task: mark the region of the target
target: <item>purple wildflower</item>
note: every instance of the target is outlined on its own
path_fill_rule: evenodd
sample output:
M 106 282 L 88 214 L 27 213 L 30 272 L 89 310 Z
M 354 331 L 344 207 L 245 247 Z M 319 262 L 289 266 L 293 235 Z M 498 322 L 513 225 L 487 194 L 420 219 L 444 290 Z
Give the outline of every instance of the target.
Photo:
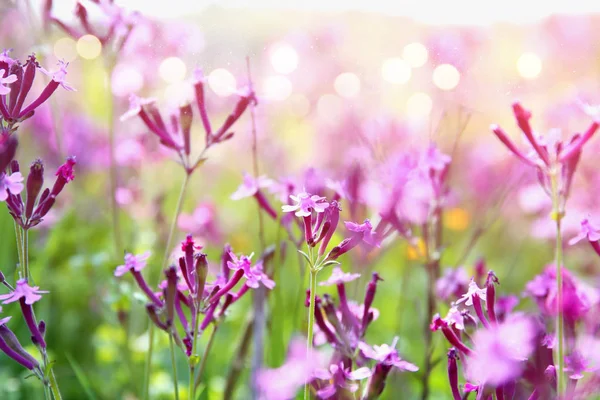
M 600 229 L 594 225 L 587 219 L 583 219 L 581 222 L 581 229 L 580 233 L 576 236 L 569 240 L 569 245 L 573 245 L 584 239 L 586 239 L 591 242 L 595 242 L 600 240 Z
M 50 292 L 39 290 L 38 286 L 33 287 L 29 286 L 26 279 L 19 279 L 16 284 L 15 290 L 8 294 L 0 295 L 0 300 L 2 300 L 4 305 L 6 304 L 18 301 L 23 298 L 26 305 L 31 305 L 40 300 L 42 296 L 40 295 Z
M 15 172 L 9 175 L 0 171 L 0 201 L 6 201 L 9 195 L 9 193 L 13 195 L 17 195 L 23 190 L 24 186 L 23 182 L 24 178 L 20 172 Z
M 391 345 L 386 344 L 370 346 L 363 342 L 359 342 L 358 346 L 364 356 L 371 359 L 375 360 L 388 366 L 393 366 L 403 371 L 415 372 L 419 369 L 417 366 L 404 360 L 400 357 L 396 348 L 395 349 L 398 339 L 396 336 Z
M 146 266 L 146 261 L 150 256 L 150 252 L 146 252 L 139 255 L 135 255 L 128 252 L 125 256 L 125 264 L 118 266 L 113 274 L 118 277 L 122 276 L 129 271 L 134 271 L 139 272 L 143 270 Z
M 325 197 L 314 195 L 304 192 L 297 195 L 290 195 L 290 198 L 297 204 L 291 205 L 283 205 L 282 208 L 283 212 L 294 212 L 295 210 L 295 215 L 299 217 L 306 217 L 310 216 L 313 210 L 317 213 L 321 213 L 325 211 L 330 204 L 325 201 Z
M 11 89 L 4 85 L 13 83 L 17 81 L 17 76 L 13 74 L 7 75 L 5 78 L 5 73 L 6 75 L 7 71 L 3 69 L 0 69 L 0 95 L 5 95 L 9 93 L 10 93 Z
M 338 364 L 333 364 L 329 366 L 329 369 L 315 370 L 314 375 L 317 379 L 330 381 L 330 383 L 317 391 L 317 397 L 324 399 L 328 399 L 335 395 L 338 389 L 346 390 L 352 393 L 359 389 L 359 385 L 355 383 L 349 383 L 348 380 L 361 380 L 369 377 L 373 374 L 370 369 L 366 367 L 362 367 L 352 371 L 344 367 L 343 363 L 341 362 Z
M 320 283 L 320 286 L 329 286 L 341 284 L 349 282 L 359 278 L 362 274 L 344 273 L 343 271 L 338 265 L 332 269 L 332 274 L 327 280 Z
M 244 173 L 243 181 L 236 191 L 236 192 L 231 195 L 231 200 L 239 200 L 243 198 L 254 196 L 258 192 L 260 188 L 268 188 L 273 182 L 273 181 L 264 176 L 262 176 L 255 178 L 251 175 L 247 173 Z
M 525 366 L 525 362 L 534 349 L 534 341 L 536 334 L 536 330 L 531 320 L 521 315 L 516 315 L 497 325 L 492 326 L 488 329 L 481 329 L 475 332 L 473 337 L 474 353 L 467 360 L 467 376 L 472 380 L 479 383 L 494 386 L 499 386 L 519 376 Z

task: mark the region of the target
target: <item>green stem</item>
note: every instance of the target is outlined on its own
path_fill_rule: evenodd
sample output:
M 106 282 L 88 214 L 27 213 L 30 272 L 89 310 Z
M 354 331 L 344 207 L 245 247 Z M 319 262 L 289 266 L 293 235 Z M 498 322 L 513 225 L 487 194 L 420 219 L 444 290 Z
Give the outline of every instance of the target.
M 62 400 L 62 396 L 61 396 L 59 388 L 54 372 L 52 368 L 49 368 L 49 383 L 52 394 L 55 400 Z
M 198 373 L 198 375 L 196 376 L 194 385 L 196 389 L 199 385 L 206 366 L 206 362 L 210 351 L 214 342 L 214 338 L 215 338 L 218 327 L 219 326 L 215 323 L 208 342 L 203 355 Z
M 161 266 L 163 270 L 166 266 L 169 256 L 176 226 L 177 225 L 177 221 L 181 212 L 183 202 L 189 181 L 190 174 L 186 172 L 186 174 L 180 190 L 179 197 L 177 202 L 175 214 L 172 221 L 167 241 Z M 153 347 L 154 337 L 154 325 L 149 322 L 148 351 L 146 355 L 146 364 L 144 380 L 144 386 L 143 399 L 148 399 L 150 382 L 151 367 L 154 345 Z M 171 356 L 174 357 L 174 353 L 171 348 Z M 160 272 L 157 279 L 160 280 Z
M 166 268 L 171 249 L 173 239 L 175 235 L 175 230 L 177 225 L 177 221 L 181 212 L 184 199 L 187 188 L 189 182 L 190 174 L 186 172 L 186 174 L 182 184 L 177 202 L 175 213 L 170 228 L 166 246 L 161 266 L 162 266 L 162 269 Z M 160 280 L 160 273 L 159 278 Z
M 107 115 L 110 165 L 109 169 L 110 191 L 110 198 L 111 214 L 115 252 L 116 256 L 118 256 L 122 249 L 122 236 L 119 215 L 119 207 L 116 199 L 116 195 L 118 180 L 116 158 L 115 132 L 114 129 L 114 105 L 111 88 L 111 77 L 114 63 L 109 60 L 106 64 L 106 85 L 108 94 Z
M 307 356 L 308 358 L 308 353 L 312 350 L 313 340 L 314 316 L 315 310 L 315 301 L 316 291 L 317 275 L 318 271 L 314 268 L 310 267 L 310 298 L 308 319 L 307 338 Z M 310 384 L 307 382 L 305 386 L 304 397 L 305 400 L 309 400 L 311 396 L 310 395 Z
M 177 374 L 177 370 L 175 357 L 174 344 L 173 336 L 170 333 L 169 338 L 169 344 L 171 359 L 173 378 L 175 400 L 179 400 L 178 381 Z
M 197 356 L 196 354 L 198 338 L 198 332 L 200 312 L 200 303 L 198 300 L 195 304 L 195 308 L 196 312 L 195 314 L 193 331 L 192 342 L 192 348 L 191 357 L 189 369 L 189 384 L 188 391 L 190 400 L 195 400 L 196 396 L 195 373 L 195 369 L 197 362 Z
M 553 207 L 552 216 L 556 223 L 556 244 L 555 255 L 556 273 L 557 295 L 557 328 L 556 365 L 557 387 L 557 397 L 562 398 L 565 393 L 566 387 L 563 370 L 564 370 L 564 330 L 563 307 L 563 295 L 562 270 L 563 262 L 562 245 L 561 222 L 563 215 L 561 208 L 561 202 L 560 193 L 558 185 L 558 177 L 556 171 L 551 171 L 550 174 Z
M 26 229 L 22 229 L 21 227 L 21 231 L 23 236 L 22 242 L 23 250 L 23 273 L 24 277 L 28 282 L 30 279 L 29 265 L 28 258 L 28 230 Z
M 144 376 L 144 382 L 143 393 L 142 398 L 145 400 L 149 399 L 150 378 L 151 372 L 151 368 L 152 358 L 154 343 L 154 324 L 150 323 L 149 327 L 148 338 L 149 336 L 148 343 L 148 351 L 146 357 L 145 369 Z
M 19 278 L 26 278 L 23 274 L 23 267 L 24 263 L 23 258 L 23 251 L 22 238 L 21 227 L 15 222 L 14 221 L 15 231 L 16 243 L 17 247 L 20 273 L 22 276 Z

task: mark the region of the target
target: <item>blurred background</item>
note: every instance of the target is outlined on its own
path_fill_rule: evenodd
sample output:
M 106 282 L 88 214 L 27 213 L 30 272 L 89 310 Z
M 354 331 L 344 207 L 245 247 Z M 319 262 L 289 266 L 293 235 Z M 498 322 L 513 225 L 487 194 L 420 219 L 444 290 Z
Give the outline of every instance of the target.
M 133 285 L 113 278 L 114 267 L 121 262 L 113 256 L 108 200 L 108 128 L 115 127 L 119 176 L 117 199 L 121 209 L 128 252 L 151 250 L 159 263 L 184 172 L 137 119 L 120 122 L 131 93 L 156 98 L 162 111 L 192 100 L 191 71 L 200 67 L 206 75 L 208 110 L 214 120 L 223 120 L 236 102 L 236 91 L 250 82 L 245 62 L 248 56 L 259 104 L 256 109 L 260 171 L 273 179 L 342 180 L 353 166 L 373 168 L 372 158 L 383 160 L 399 152 L 421 149 L 433 141 L 453 159 L 450 181 L 453 197 L 445 216 L 443 267 L 463 265 L 471 275 L 476 261 L 483 257 L 501 280 L 500 292 L 520 295 L 526 283 L 552 260 L 550 201 L 539 186 L 533 172 L 522 169 L 489 131 L 489 124 L 500 123 L 518 143 L 523 144 L 509 107 L 516 98 L 533 112 L 533 124 L 539 132 L 570 135 L 586 128 L 590 120 L 579 103 L 599 103 L 600 73 L 600 4 L 584 1 L 530 3 L 507 1 L 494 5 L 473 1 L 448 2 L 442 1 L 306 1 L 299 3 L 264 1 L 183 1 L 119 1 L 136 23 L 113 68 L 108 68 L 102 43 L 93 34 L 74 39 L 55 26 L 44 30 L 42 1 L 0 1 L 0 47 L 13 49 L 11 56 L 22 60 L 35 51 L 42 65 L 52 70 L 59 58 L 70 63 L 67 80 L 78 92 L 61 91 L 20 128 L 19 160 L 24 166 L 41 156 L 51 172 L 67 154 L 77 156 L 76 178 L 48 219 L 31 235 L 31 263 L 34 276 L 43 276 L 41 287 L 51 291 L 37 311 L 46 320 L 52 360 L 66 400 L 83 398 L 82 393 L 97 399 L 134 399 L 141 387 L 146 339 L 143 302 L 133 295 Z M 258 248 L 255 203 L 229 200 L 246 171 L 252 171 L 250 123 L 247 115 L 235 125 L 235 138 L 209 151 L 207 163 L 193 177 L 183 211 L 194 223 L 180 224 L 179 241 L 191 227 L 216 267 L 223 244 L 229 242 L 237 252 L 249 253 Z M 424 354 L 422 332 L 425 315 L 425 274 L 420 249 L 400 240 L 367 256 L 360 252 L 344 260 L 344 270 L 364 273 L 348 294 L 360 303 L 372 270 L 384 277 L 374 304 L 381 313 L 367 335 L 370 343 L 388 343 L 398 335 L 400 354 L 420 366 Z M 274 367 L 283 363 L 289 338 L 304 331 L 303 291 L 297 258 L 291 253 L 280 267 L 278 285 L 269 300 L 273 312 L 266 341 L 266 365 Z M 214 357 L 209 362 L 202 399 L 222 399 L 228 373 L 250 313 L 250 298 L 233 309 L 216 338 Z M 581 217 L 598 210 L 600 176 L 596 170 L 600 141 L 593 141 L 584 153 L 565 221 L 565 238 L 576 234 Z M 5 359 L 0 365 L 0 399 L 23 399 L 41 396 L 38 383 Z M 13 224 L 7 212 L 0 213 L 0 268 L 11 273 L 17 260 Z M 172 394 L 166 336 L 161 338 L 153 382 L 153 398 L 169 399 Z M 420 390 L 419 374 L 393 374 L 383 398 L 417 398 Z M 592 283 L 599 266 L 591 264 L 583 250 L 566 249 L 570 268 Z M 436 365 L 431 379 L 432 399 L 449 399 L 444 361 Z M 74 1 L 54 1 L 52 14 L 69 25 L 77 25 Z M 238 379 L 235 398 L 248 399 L 248 369 Z M 90 5 L 90 19 L 100 24 L 105 16 Z M 436 354 L 444 355 L 443 339 L 435 335 Z M 267 225 L 267 236 L 275 241 L 276 227 Z M 203 137 L 202 127 L 193 126 L 193 135 Z M 181 381 L 188 379 L 182 357 Z M 27 327 L 12 327 L 23 335 Z M 365 218 L 376 212 L 368 207 Z

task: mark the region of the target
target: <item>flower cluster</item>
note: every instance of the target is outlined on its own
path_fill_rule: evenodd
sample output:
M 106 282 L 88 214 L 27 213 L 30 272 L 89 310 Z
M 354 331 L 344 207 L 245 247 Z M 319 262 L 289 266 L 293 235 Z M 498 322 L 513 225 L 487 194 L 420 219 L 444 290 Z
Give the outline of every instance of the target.
M 19 61 L 11 58 L 5 50 L 0 57 L 0 116 L 10 131 L 14 130 L 17 124 L 33 116 L 36 109 L 49 99 L 59 86 L 70 91 L 75 90 L 65 82 L 67 63 L 60 61 L 58 70 L 54 72 L 50 72 L 40 66 L 34 54 L 30 55 L 27 61 L 23 64 Z M 36 98 L 26 103 L 26 100 L 33 86 L 37 70 L 50 77 L 51 80 Z
M 253 265 L 251 259 L 253 255 L 237 257 L 228 246 L 225 247 L 221 262 L 221 274 L 212 282 L 207 282 L 208 268 L 207 255 L 199 252 L 201 246 L 196 245 L 190 234 L 181 244 L 182 255 L 178 260 L 178 266 L 172 265 L 164 271 L 165 279 L 159 285 L 159 291 L 155 291 L 146 281 L 141 272 L 146 266 L 150 253 L 136 255 L 129 253 L 125 255 L 125 263 L 116 268 L 114 275 L 120 277 L 128 273 L 132 274 L 138 286 L 149 300 L 146 309 L 150 319 L 156 326 L 172 335 L 178 345 L 183 348 L 189 358 L 193 355 L 194 343 L 198 335 L 205 331 L 211 323 L 217 324 L 230 306 L 238 301 L 251 288 L 256 288 L 261 284 L 271 290 L 276 285 L 263 271 L 264 258 Z M 244 283 L 237 291 L 233 291 L 240 281 Z
M 177 112 L 171 115 L 169 121 L 165 122 L 155 104 L 155 100 L 141 98 L 135 95 L 130 95 L 130 109 L 121 117 L 121 121 L 138 116 L 150 131 L 158 137 L 162 145 L 176 153 L 186 171 L 189 175 L 205 160 L 202 156 L 207 149 L 213 145 L 231 139 L 234 134 L 230 130 L 234 123 L 240 118 L 251 103 L 256 103 L 256 97 L 254 92 L 248 89 L 239 92 L 239 99 L 233 110 L 228 116 L 219 129 L 213 131 L 207 112 L 204 91 L 205 79 L 199 69 L 194 72 L 194 88 L 197 105 L 205 132 L 205 147 L 200 156 L 194 161 L 190 159 L 191 149 L 191 130 L 193 119 L 193 109 L 190 103 L 180 106 Z
M 25 187 L 26 189 L 26 201 L 23 200 L 20 193 L 24 186 L 21 182 L 23 181 L 18 162 L 13 160 L 10 166 L 13 172 L 10 176 L 4 175 L 6 190 L 5 200 L 10 214 L 18 225 L 27 230 L 39 224 L 48 213 L 55 203 L 57 197 L 62 191 L 67 183 L 74 179 L 74 166 L 76 162 L 74 157 L 69 157 L 65 163 L 58 168 L 55 174 L 56 178 L 52 188 L 47 188 L 42 191 L 44 180 L 44 166 L 42 161 L 38 159 L 31 164 Z M 2 175 L 0 175 L 0 188 L 3 184 Z M 0 195 L 0 200 L 4 197 Z M 14 178 L 18 176 L 18 180 Z
M 40 290 L 38 286 L 30 286 L 25 278 L 17 281 L 14 287 L 6 281 L 4 275 L 0 271 L 0 280 L 4 287 L 8 289 L 9 293 L 0 295 L 0 300 L 4 304 L 8 304 L 18 302 L 20 306 L 22 316 L 31 334 L 31 341 L 39 350 L 45 361 L 46 354 L 46 344 L 45 340 L 46 326 L 44 321 L 37 321 L 33 308 L 33 304 L 41 300 L 43 294 L 49 293 L 46 291 Z M 8 317 L 0 319 L 0 350 L 15 361 L 32 372 L 43 381 L 45 375 L 40 364 L 37 359 L 24 349 L 14 333 L 8 328 L 7 324 L 11 317 Z
M 259 384 L 262 392 L 270 399 L 286 399 L 292 397 L 299 387 L 308 382 L 318 399 L 347 398 L 362 388 L 362 399 L 377 399 L 383 392 L 387 378 L 393 367 L 401 371 L 418 371 L 416 366 L 401 359 L 396 348 L 396 338 L 392 345 L 370 346 L 364 340 L 367 329 L 380 313 L 372 306 L 378 282 L 382 280 L 376 272 L 367 286 L 363 305 L 358 305 L 348 300 L 346 294 L 346 284 L 360 277 L 360 274 L 344 273 L 339 267 L 335 267 L 331 276 L 328 280 L 321 282 L 321 286 L 335 285 L 338 293 L 338 304 L 326 293 L 323 297 L 315 297 L 316 303 L 314 310 L 315 330 L 314 345 L 320 347 L 329 346 L 333 351 L 328 363 L 319 352 L 300 350 L 299 345 L 294 345 L 285 365 L 275 370 L 265 370 L 260 373 Z M 374 361 L 373 368 L 365 366 Z M 368 379 L 364 384 L 356 383 Z M 293 368 L 292 365 L 303 366 Z M 307 307 L 309 297 L 307 292 Z

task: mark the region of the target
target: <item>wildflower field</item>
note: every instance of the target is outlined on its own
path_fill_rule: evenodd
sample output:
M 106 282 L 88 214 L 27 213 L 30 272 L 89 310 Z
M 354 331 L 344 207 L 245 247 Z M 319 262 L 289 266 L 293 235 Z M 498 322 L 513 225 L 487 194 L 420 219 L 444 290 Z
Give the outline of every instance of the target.
M 404 399 L 498 400 L 595 399 L 600 389 L 600 145 L 600 30 L 600 16 L 573 0 L 572 10 L 503 12 L 502 6 L 470 21 L 457 5 L 427 0 L 434 9 L 354 6 L 308 0 L 306 5 L 224 2 L 80 0 L 0 0 L 0 399 L 172 399 L 349 400 Z

